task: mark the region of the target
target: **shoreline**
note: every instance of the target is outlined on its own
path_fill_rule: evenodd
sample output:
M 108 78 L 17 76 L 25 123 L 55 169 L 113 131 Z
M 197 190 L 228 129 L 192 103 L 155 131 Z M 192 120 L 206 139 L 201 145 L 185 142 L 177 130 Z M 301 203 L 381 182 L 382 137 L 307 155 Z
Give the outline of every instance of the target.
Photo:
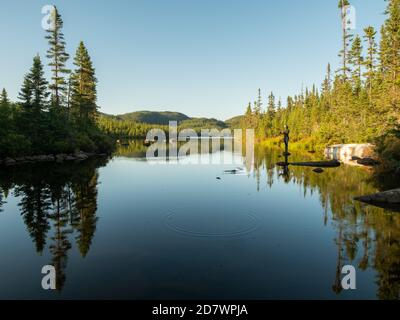
M 69 162 L 73 161 L 78 162 L 86 160 L 93 157 L 107 157 L 111 154 L 103 153 L 92 153 L 80 151 L 79 152 L 66 154 L 64 153 L 57 154 L 39 155 L 31 156 L 9 157 L 4 158 L 0 160 L 0 167 L 6 167 L 18 165 L 34 163 L 53 162 L 58 163 Z

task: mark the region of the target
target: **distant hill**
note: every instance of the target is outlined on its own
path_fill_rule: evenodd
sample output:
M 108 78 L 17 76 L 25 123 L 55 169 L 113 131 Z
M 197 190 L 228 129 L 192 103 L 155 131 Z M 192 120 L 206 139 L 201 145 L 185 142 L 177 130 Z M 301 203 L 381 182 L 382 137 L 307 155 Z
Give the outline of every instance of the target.
M 241 128 L 241 121 L 243 117 L 244 116 L 237 116 L 232 118 L 231 118 L 225 121 L 225 123 L 228 127 L 233 129 L 237 129 Z
M 195 130 L 205 128 L 210 128 L 223 129 L 229 127 L 226 123 L 217 119 L 211 118 L 192 118 L 182 113 L 176 112 L 166 111 L 162 112 L 152 111 L 138 111 L 119 115 L 114 115 L 102 114 L 103 117 L 110 118 L 115 120 L 126 121 L 130 121 L 135 123 L 139 123 L 155 125 L 168 125 L 170 121 L 178 121 L 179 126 L 182 128 L 190 128 Z
M 151 124 L 164 125 L 168 125 L 170 121 L 177 121 L 179 122 L 190 119 L 187 115 L 177 112 L 172 112 L 166 111 L 162 112 L 144 111 L 138 111 L 114 116 L 110 116 L 115 119 L 120 120 L 125 120 L 142 123 Z
M 180 128 L 183 129 L 188 128 L 196 130 L 205 129 L 211 129 L 213 128 L 218 129 L 222 129 L 227 128 L 227 125 L 222 121 L 215 119 L 211 118 L 190 118 L 190 119 L 182 121 L 180 124 Z

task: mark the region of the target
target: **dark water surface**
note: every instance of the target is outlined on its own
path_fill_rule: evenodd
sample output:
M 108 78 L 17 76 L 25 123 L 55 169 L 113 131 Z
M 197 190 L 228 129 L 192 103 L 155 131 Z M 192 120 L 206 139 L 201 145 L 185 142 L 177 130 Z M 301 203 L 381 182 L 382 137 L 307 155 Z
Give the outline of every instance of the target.
M 357 298 L 380 299 L 398 299 L 400 294 L 400 214 L 354 202 L 352 197 L 377 191 L 370 179 L 370 172 L 362 168 L 346 166 L 326 170 L 321 174 L 314 173 L 311 168 L 290 167 L 288 173 L 275 166 L 280 150 L 256 148 L 254 163 L 246 163 L 239 154 L 234 157 L 243 164 L 184 165 L 174 164 L 152 164 L 144 159 L 145 149 L 139 144 L 133 143 L 120 149 L 113 159 L 91 159 L 82 163 L 60 164 L 44 164 L 0 169 L 0 298 L 45 298 L 216 299 L 268 299 L 295 298 L 352 299 Z M 41 267 L 48 264 L 54 265 L 57 271 L 57 291 L 46 291 L 41 288 Z M 357 270 L 357 290 L 341 291 L 341 267 L 352 264 Z M 310 154 L 293 154 L 292 161 L 310 160 Z M 223 173 L 237 167 L 244 168 L 236 174 Z M 227 151 L 211 155 L 216 158 Z

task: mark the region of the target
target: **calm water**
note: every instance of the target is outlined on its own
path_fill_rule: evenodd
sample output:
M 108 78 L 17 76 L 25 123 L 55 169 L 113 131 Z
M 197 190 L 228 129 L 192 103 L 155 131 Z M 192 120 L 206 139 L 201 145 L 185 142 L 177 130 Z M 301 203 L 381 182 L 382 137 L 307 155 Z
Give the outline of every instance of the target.
M 370 181 L 370 173 L 362 168 L 346 166 L 327 170 L 318 176 L 311 168 L 290 168 L 287 173 L 275 165 L 280 151 L 258 148 L 253 163 L 245 162 L 240 155 L 233 155 L 243 165 L 175 165 L 151 164 L 144 159 L 145 150 L 143 146 L 133 143 L 120 149 L 111 160 L 94 159 L 78 164 L 47 164 L 0 169 L 0 298 L 51 298 L 214 299 L 326 298 L 331 299 L 398 299 L 400 294 L 400 214 L 354 202 L 354 196 L 377 191 Z M 357 291 L 340 291 L 341 267 L 347 264 L 355 265 L 357 272 Z M 41 267 L 48 264 L 55 265 L 57 272 L 57 291 L 41 290 Z M 294 153 L 291 160 L 309 160 L 311 155 Z M 223 171 L 239 167 L 245 169 L 237 174 L 227 174 Z M 210 155 L 216 157 L 229 154 L 222 151 Z

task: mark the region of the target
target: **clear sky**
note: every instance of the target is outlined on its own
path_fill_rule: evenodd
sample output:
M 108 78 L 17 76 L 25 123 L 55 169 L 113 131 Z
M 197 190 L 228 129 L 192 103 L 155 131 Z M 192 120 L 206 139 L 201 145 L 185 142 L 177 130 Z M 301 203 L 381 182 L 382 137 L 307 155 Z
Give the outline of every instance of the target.
M 80 40 L 84 41 L 93 59 L 98 79 L 98 102 L 103 112 L 115 114 L 141 110 L 167 110 L 183 112 L 191 116 L 203 116 L 224 119 L 243 113 L 248 102 L 255 99 L 258 87 L 262 89 L 264 101 L 270 91 L 285 101 L 287 95 L 297 94 L 303 86 L 321 83 L 328 61 L 335 69 L 339 63 L 338 53 L 340 49 L 340 26 L 338 0 L 117 0 L 113 1 L 75 0 L 46 1 L 36 0 L 0 0 L 0 86 L 8 90 L 11 98 L 15 100 L 24 75 L 31 66 L 33 56 L 38 52 L 44 60 L 47 47 L 41 23 L 43 16 L 40 9 L 47 4 L 56 4 L 62 16 L 68 52 L 73 56 Z M 357 11 L 357 32 L 362 32 L 362 28 L 370 24 L 378 28 L 384 20 L 383 13 L 386 5 L 384 0 L 351 0 Z

